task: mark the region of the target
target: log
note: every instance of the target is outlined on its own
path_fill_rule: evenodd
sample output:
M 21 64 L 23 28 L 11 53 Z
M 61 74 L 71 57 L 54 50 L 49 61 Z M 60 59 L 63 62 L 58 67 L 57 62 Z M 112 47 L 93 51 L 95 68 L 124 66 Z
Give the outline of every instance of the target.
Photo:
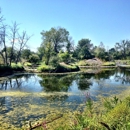
M 42 123 L 32 126 L 30 120 L 29 123 L 30 128 L 26 130 L 32 130 L 41 126 L 46 127 L 45 125 L 54 121 L 64 116 L 63 115 L 62 113 L 61 115 L 57 116 L 57 117 L 47 121 L 43 121 Z

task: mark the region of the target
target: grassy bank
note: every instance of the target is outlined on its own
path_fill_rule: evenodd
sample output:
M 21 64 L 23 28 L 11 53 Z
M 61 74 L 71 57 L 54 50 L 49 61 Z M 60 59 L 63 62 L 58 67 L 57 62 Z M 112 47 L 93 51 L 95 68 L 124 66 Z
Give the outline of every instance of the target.
M 57 73 L 70 72 L 72 72 L 79 71 L 79 67 L 75 65 L 70 65 L 63 63 L 58 64 L 56 67 L 50 66 L 52 65 L 47 65 L 43 64 L 38 67 L 37 70 L 40 72 L 49 72 L 52 73 L 50 72 Z
M 15 72 L 24 71 L 24 67 L 19 63 L 18 64 L 12 63 L 11 66 L 0 65 L 0 76 L 4 76 L 9 75 L 14 73 L 12 72 Z

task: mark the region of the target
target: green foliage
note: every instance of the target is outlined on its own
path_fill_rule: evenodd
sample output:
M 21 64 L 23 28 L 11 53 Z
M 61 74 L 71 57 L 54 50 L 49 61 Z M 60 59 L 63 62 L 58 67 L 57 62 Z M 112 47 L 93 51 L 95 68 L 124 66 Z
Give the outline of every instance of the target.
M 39 56 L 37 54 L 33 54 L 29 56 L 29 62 L 34 63 L 32 64 L 37 64 L 40 60 Z
M 28 60 L 29 60 L 29 55 L 30 57 L 31 53 L 30 49 L 24 49 L 23 51 L 22 49 L 21 56 L 22 58 Z
M 130 60 L 115 60 L 115 62 L 119 64 L 130 65 Z
M 43 43 L 46 43 L 44 42 L 49 43 L 51 42 L 53 44 L 52 47 L 53 45 L 53 50 L 55 53 L 59 53 L 60 50 L 64 47 L 65 47 L 66 44 L 66 47 L 69 40 L 68 37 L 69 39 L 69 32 L 64 28 L 58 27 L 60 28 L 52 28 L 48 31 L 42 31 L 41 34 L 43 39 Z
M 49 64 L 51 57 L 54 53 L 53 49 L 53 45 L 52 42 L 43 42 L 42 47 L 41 47 L 43 52 L 43 56 L 42 60 L 46 62 L 44 63 L 47 65 L 49 65 Z
M 76 114 L 75 117 L 76 117 L 73 126 L 72 124 L 72 128 L 76 130 L 91 129 L 101 130 L 110 129 L 122 130 L 126 130 L 130 129 L 130 96 L 125 99 L 126 100 L 120 101 L 116 96 L 112 98 L 114 99 L 108 100 L 105 99 L 104 104 L 108 111 L 104 111 L 101 113 L 97 113 L 93 106 L 90 100 L 89 100 L 86 102 L 87 108 L 84 113 Z M 95 111 L 92 111 L 92 109 L 95 110 Z
M 31 67 L 33 65 L 29 62 L 25 62 L 24 65 L 26 67 Z
M 52 56 L 50 60 L 50 65 L 55 66 L 53 67 L 57 67 L 59 63 L 59 58 L 56 56 Z
M 23 71 L 24 69 L 24 67 L 20 64 L 22 63 L 14 64 L 16 63 L 12 63 L 11 66 L 12 70 L 17 71 Z
M 85 61 L 87 60 L 80 60 L 77 64 L 80 66 L 89 66 L 89 64 Z
M 63 64 L 59 64 L 56 69 L 55 72 L 70 72 L 79 71 L 79 67 L 75 65 L 69 65 L 62 63 Z
M 101 65 L 106 66 L 115 66 L 117 64 L 114 62 L 105 62 Z
M 67 52 L 62 53 L 64 52 L 62 52 L 58 54 L 59 57 L 61 62 L 69 63 L 71 59 L 70 58 L 70 54 Z
M 55 68 L 51 66 L 43 64 L 41 65 L 36 69 L 40 72 L 50 72 L 54 71 Z
M 75 54 L 78 59 L 86 59 L 93 58 L 91 52 L 91 48 L 92 50 L 93 44 L 92 45 L 91 40 L 87 39 L 80 39 L 82 40 L 78 41 L 78 44 L 76 50 L 75 49 Z

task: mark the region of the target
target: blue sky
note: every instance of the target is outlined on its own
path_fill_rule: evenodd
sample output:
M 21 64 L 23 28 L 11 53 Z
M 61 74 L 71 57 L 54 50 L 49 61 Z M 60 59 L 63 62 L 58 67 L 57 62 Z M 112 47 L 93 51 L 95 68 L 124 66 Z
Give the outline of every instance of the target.
M 92 42 L 95 45 L 99 45 L 101 41 L 102 42 L 104 43 L 105 47 L 110 47 L 108 48 L 114 47 L 115 43 L 120 41 L 124 39 L 130 39 L 130 0 L 0 0 L 0 6 L 2 9 L 2 13 L 4 16 L 6 20 L 4 21 L 8 24 L 11 24 L 14 20 L 18 23 L 20 23 L 20 27 L 21 31 L 26 30 L 29 35 L 34 34 L 34 35 L 28 43 L 31 49 L 35 49 L 40 46 L 40 45 L 42 41 L 40 32 L 43 30 L 48 30 L 52 27 L 57 27 L 59 26 L 67 29 L 72 37 L 74 41 L 75 45 L 77 45 L 78 40 L 81 40 L 83 38 L 89 38 Z

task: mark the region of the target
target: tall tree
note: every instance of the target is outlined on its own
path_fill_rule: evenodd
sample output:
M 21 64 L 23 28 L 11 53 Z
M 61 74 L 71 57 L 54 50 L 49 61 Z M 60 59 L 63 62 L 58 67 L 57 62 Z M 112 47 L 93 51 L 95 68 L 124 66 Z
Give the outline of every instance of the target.
M 0 54 L 3 60 L 4 64 L 4 65 L 8 65 L 7 56 L 7 49 L 5 37 L 6 37 L 6 26 L 3 25 L 2 29 L 1 27 L 0 38 Z
M 103 60 L 107 58 L 104 58 L 108 55 L 107 54 L 104 44 L 101 42 L 99 46 L 97 46 L 94 48 L 94 52 L 95 56 Z
M 91 40 L 87 39 L 80 39 L 82 40 L 78 41 L 78 44 L 76 50 L 75 50 L 78 58 L 81 59 L 88 59 L 92 57 L 91 52 L 93 45 L 91 42 Z
M 28 36 L 26 31 L 24 31 L 21 33 L 19 33 L 19 29 L 18 26 L 19 26 L 15 21 L 12 26 L 10 26 L 9 40 L 11 45 L 11 49 L 12 47 L 11 52 L 11 57 L 9 63 L 11 65 L 13 54 L 14 56 L 14 51 L 16 48 L 17 52 L 15 62 L 17 65 L 18 61 L 20 61 L 21 53 L 21 52 L 24 48 L 31 37 L 32 36 Z
M 122 57 L 122 58 L 126 59 L 127 54 L 129 54 L 130 48 L 130 41 L 128 40 L 122 40 L 120 43 L 116 43 L 115 45 L 116 51 L 117 49 L 120 53 L 121 51 Z
M 1 7 L 0 9 L 0 54 L 2 58 L 5 65 L 8 65 L 7 60 L 7 49 L 5 48 L 7 48 L 5 39 L 6 35 L 6 28 L 7 26 L 3 24 L 4 19 L 2 15 L 1 14 Z
M 45 42 L 43 46 L 43 55 L 44 53 L 43 60 L 44 60 L 46 65 L 48 65 L 52 54 L 53 54 L 53 46 L 52 42 Z
M 45 41 L 47 43 L 51 43 L 50 42 L 54 45 L 53 46 L 54 51 L 56 54 L 59 53 L 60 50 L 64 48 L 62 47 L 66 47 L 67 43 L 68 43 L 69 33 L 65 28 L 57 27 L 59 28 L 52 28 L 48 31 L 42 31 L 41 33 L 43 41 L 43 45 Z

